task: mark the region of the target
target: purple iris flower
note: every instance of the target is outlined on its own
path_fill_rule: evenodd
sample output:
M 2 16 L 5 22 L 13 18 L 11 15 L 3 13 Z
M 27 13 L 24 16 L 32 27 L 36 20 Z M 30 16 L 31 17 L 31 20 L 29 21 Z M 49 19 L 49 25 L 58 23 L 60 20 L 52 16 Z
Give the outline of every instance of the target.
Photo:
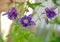
M 45 9 L 47 17 L 50 19 L 51 19 L 56 16 L 56 12 L 54 10 L 56 9 L 52 8 L 47 8 Z
M 23 17 L 18 20 L 18 24 L 19 22 L 23 27 L 27 27 L 33 25 L 35 25 L 35 23 L 36 22 L 32 21 L 32 16 L 34 15 L 30 14 L 29 16 L 24 15 Z
M 17 14 L 18 14 L 16 9 L 13 7 L 11 8 L 13 9 L 11 9 L 7 12 L 4 14 L 2 15 L 6 15 L 7 14 L 9 19 L 12 20 L 12 19 L 16 19 L 17 18 Z

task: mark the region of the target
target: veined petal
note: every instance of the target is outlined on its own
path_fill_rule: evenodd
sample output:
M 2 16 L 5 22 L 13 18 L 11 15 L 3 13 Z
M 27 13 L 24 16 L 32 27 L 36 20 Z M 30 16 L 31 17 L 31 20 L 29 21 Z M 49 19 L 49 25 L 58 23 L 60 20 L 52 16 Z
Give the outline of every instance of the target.
M 56 12 L 52 9 L 48 8 L 45 9 L 47 17 L 50 19 L 54 18 L 56 16 Z
M 33 15 L 34 14 L 30 14 L 29 17 L 32 17 Z

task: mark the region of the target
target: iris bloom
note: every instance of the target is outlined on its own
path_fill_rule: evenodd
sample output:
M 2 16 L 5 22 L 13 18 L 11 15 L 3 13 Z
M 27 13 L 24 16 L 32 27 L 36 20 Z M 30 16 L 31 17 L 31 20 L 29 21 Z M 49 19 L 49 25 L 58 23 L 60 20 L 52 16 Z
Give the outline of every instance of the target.
M 36 22 L 32 21 L 32 14 L 31 14 L 28 16 L 24 15 L 23 17 L 18 20 L 18 24 L 19 23 L 24 27 L 26 27 L 31 26 L 36 24 L 34 23 Z
M 13 8 L 4 14 L 2 15 L 6 15 L 7 14 L 9 19 L 12 20 L 12 19 L 16 19 L 17 18 L 17 14 L 18 14 L 16 9 L 13 7 L 11 7 Z
M 54 10 L 56 9 L 51 8 L 47 8 L 45 9 L 46 13 L 46 16 L 50 19 L 51 19 L 56 16 L 56 12 Z

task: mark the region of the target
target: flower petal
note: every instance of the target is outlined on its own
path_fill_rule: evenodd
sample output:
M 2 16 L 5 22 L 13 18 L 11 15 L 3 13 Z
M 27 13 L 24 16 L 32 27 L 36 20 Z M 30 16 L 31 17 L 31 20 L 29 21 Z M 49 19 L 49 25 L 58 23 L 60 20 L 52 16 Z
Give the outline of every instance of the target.
M 47 17 L 50 19 L 51 19 L 56 16 L 56 14 L 54 10 L 49 8 L 47 8 L 45 9 Z
M 29 22 L 32 24 L 30 25 L 36 25 L 34 21 Z
M 21 23 L 21 19 L 18 19 L 18 23 Z
M 32 17 L 34 15 L 32 14 L 31 14 L 27 17 Z

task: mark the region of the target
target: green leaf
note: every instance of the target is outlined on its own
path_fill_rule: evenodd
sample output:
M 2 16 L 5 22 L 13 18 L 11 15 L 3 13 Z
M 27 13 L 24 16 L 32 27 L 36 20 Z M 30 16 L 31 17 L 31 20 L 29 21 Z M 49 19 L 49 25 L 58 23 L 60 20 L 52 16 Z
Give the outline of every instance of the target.
M 55 5 L 57 2 L 57 0 L 52 0 L 52 1 Z
M 19 27 L 20 27 L 19 24 L 14 24 L 14 30 L 9 33 L 8 36 L 8 37 L 12 37 L 13 38 L 12 42 L 22 42 L 27 41 L 31 42 L 29 41 L 33 42 L 34 38 L 33 40 L 34 36 L 33 32 L 29 31 L 25 28 L 23 26 L 20 30 Z
M 56 38 L 56 42 L 60 42 L 60 36 L 57 36 Z
M 0 42 L 4 42 L 4 39 L 3 41 L 1 34 L 0 36 Z
M 44 1 L 49 1 L 47 0 L 46 0 Z
M 58 6 L 60 4 L 57 4 L 57 0 L 52 0 L 53 3 Z
M 12 32 L 11 32 L 6 36 L 8 37 L 12 37 L 10 36 L 14 37 L 16 34 L 16 32 L 14 31 Z
M 20 25 L 16 23 L 13 25 L 13 30 L 6 36 L 8 37 L 13 36 L 19 31 Z
M 34 3 L 30 3 L 28 0 L 27 3 L 28 7 L 33 8 L 31 9 L 35 9 L 37 6 L 41 6 L 41 3 L 40 2 Z
M 17 24 L 17 22 L 14 26 L 14 28 L 20 28 L 20 24 Z
M 60 36 L 55 37 L 54 39 L 50 39 L 49 42 L 60 42 Z
M 59 22 L 58 17 L 57 17 L 49 23 L 54 24 L 60 24 L 60 20 Z
M 19 5 L 17 6 L 20 6 L 24 4 L 24 2 L 16 2 L 14 3 Z
M 34 42 L 41 42 L 41 38 L 40 37 L 36 37 L 34 40 Z

